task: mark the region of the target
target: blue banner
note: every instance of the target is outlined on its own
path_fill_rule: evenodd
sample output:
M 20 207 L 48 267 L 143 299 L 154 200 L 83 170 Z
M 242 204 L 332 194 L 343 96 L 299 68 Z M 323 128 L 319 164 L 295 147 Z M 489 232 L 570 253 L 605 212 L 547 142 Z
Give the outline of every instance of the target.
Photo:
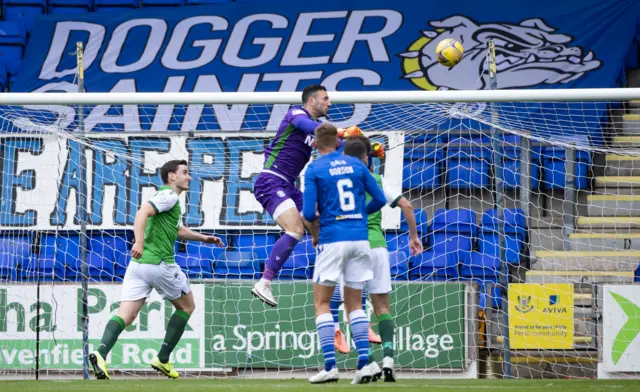
M 494 39 L 497 55 L 498 89 L 615 87 L 632 46 L 640 15 L 640 2 L 633 0 L 539 0 L 516 5 L 512 0 L 443 2 L 436 0 L 356 1 L 329 0 L 321 2 L 277 2 L 226 3 L 209 6 L 152 8 L 122 12 L 45 16 L 37 22 L 32 32 L 23 67 L 13 91 L 74 91 L 76 41 L 85 43 L 86 90 L 90 92 L 297 91 L 312 83 L 322 83 L 330 90 L 404 90 L 489 89 L 486 67 L 487 41 Z M 88 108 L 87 130 L 164 131 L 275 129 L 284 112 L 283 108 L 257 108 L 240 105 L 191 105 L 187 107 L 162 107 Z M 335 108 L 329 115 L 341 125 L 357 122 L 369 128 L 396 125 L 385 123 L 384 108 L 359 105 L 354 108 Z M 466 54 L 460 64 L 450 68 L 437 64 L 434 47 L 442 38 L 455 38 L 462 43 Z M 427 125 L 437 128 L 459 126 L 453 119 L 440 116 Z M 67 113 L 63 124 L 72 128 L 75 119 Z M 577 119 L 576 124 L 593 122 Z

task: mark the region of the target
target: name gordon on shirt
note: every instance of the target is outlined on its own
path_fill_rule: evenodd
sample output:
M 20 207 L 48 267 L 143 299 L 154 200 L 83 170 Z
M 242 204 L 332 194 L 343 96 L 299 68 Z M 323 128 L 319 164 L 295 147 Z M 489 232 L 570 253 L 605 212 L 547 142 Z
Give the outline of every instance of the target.
M 329 173 L 333 176 L 348 174 L 353 174 L 354 170 L 352 166 L 342 166 L 340 167 L 336 167 L 329 169 Z

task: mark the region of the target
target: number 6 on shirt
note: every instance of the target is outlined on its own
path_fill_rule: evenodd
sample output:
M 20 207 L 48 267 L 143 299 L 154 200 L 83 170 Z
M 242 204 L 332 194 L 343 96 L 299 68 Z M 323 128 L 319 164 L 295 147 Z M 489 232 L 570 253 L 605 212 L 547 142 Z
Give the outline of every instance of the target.
M 348 178 L 344 178 L 337 181 L 336 185 L 338 190 L 341 209 L 346 212 L 349 211 L 353 211 L 355 208 L 355 200 L 353 192 L 349 190 L 353 188 L 352 180 Z

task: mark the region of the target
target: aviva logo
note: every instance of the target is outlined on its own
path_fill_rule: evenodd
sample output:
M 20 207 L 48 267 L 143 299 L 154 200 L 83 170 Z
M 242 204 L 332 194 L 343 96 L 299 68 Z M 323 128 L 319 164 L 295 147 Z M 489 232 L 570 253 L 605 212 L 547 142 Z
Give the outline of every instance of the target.
M 628 319 L 615 336 L 612 343 L 611 356 L 613 362 L 616 366 L 633 341 L 640 333 L 640 307 L 628 299 L 619 294 L 609 291 L 610 294 L 626 315 Z

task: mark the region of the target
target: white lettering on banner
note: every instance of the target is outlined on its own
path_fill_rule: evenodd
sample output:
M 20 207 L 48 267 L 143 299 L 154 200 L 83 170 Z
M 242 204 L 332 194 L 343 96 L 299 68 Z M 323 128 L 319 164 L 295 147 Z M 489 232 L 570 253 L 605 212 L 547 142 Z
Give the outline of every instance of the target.
M 335 38 L 335 34 L 310 35 L 309 32 L 313 21 L 317 19 L 337 19 L 347 17 L 347 11 L 335 11 L 333 12 L 303 13 L 299 15 L 292 34 L 281 61 L 280 66 L 296 66 L 326 64 L 329 62 L 330 55 L 323 56 L 301 57 L 302 50 L 305 43 L 322 42 L 332 42 Z
M 47 80 L 75 74 L 77 67 L 61 71 L 57 71 L 63 56 L 67 56 L 65 49 L 70 37 L 71 31 L 85 31 L 89 33 L 89 38 L 86 44 L 84 55 L 84 67 L 88 70 L 96 58 L 103 42 L 106 30 L 104 26 L 97 24 L 85 22 L 70 22 L 66 21 L 56 23 L 55 29 L 47 56 L 43 64 L 38 79 Z
M 380 62 L 389 62 L 389 57 L 383 39 L 391 35 L 397 31 L 402 24 L 402 13 L 392 10 L 366 10 L 364 11 L 353 11 L 347 23 L 340 42 L 333 59 L 333 63 L 345 63 L 349 62 L 353 49 L 358 41 L 365 41 L 369 48 L 373 61 Z M 367 17 L 382 17 L 386 20 L 386 24 L 382 30 L 371 33 L 362 33 L 361 29 Z
M 0 228 L 12 228 L 49 230 L 55 228 L 70 230 L 78 229 L 79 209 L 76 196 L 82 188 L 86 192 L 88 203 L 88 229 L 120 229 L 132 226 L 137 208 L 155 192 L 160 183 L 159 168 L 168 159 L 189 159 L 193 166 L 190 188 L 181 199 L 184 226 L 196 229 L 253 229 L 274 227 L 273 221 L 257 202 L 252 192 L 254 180 L 264 164 L 264 149 L 274 135 L 262 132 L 228 133 L 201 133 L 191 136 L 154 136 L 147 133 L 90 134 L 86 151 L 85 178 L 78 178 L 81 146 L 77 140 L 60 138 L 56 135 L 34 135 L 27 137 L 6 135 L 0 138 L 0 186 L 7 190 L 0 201 Z M 388 176 L 388 173 L 401 173 L 403 161 L 402 145 L 404 136 L 402 132 L 376 132 L 369 136 L 384 144 L 387 155 L 381 174 L 396 188 L 401 188 L 402 176 Z M 399 224 L 399 211 L 385 207 L 383 211 L 383 228 L 396 229 Z M 312 143 L 313 136 L 309 134 L 304 143 Z
M 126 132 L 139 132 L 141 129 L 138 107 L 138 105 L 123 105 L 122 110 L 119 110 L 117 114 L 113 115 L 106 114 L 111 105 L 96 105 L 90 112 L 85 121 L 85 131 L 90 132 L 97 124 L 121 124 Z M 135 79 L 120 79 L 110 92 L 128 92 L 136 90 Z
M 223 62 L 227 65 L 235 67 L 253 67 L 265 64 L 274 59 L 283 40 L 282 38 L 255 38 L 250 42 L 254 45 L 262 45 L 262 50 L 259 56 L 251 59 L 243 59 L 239 57 L 239 52 L 242 47 L 251 24 L 258 21 L 269 21 L 274 29 L 283 29 L 288 26 L 288 22 L 286 18 L 280 15 L 274 14 L 255 14 L 243 18 L 236 23 L 229 39 L 222 57 Z
M 172 118 L 172 116 L 175 105 L 159 105 L 156 111 L 151 128 L 151 131 L 159 131 L 163 132 L 168 130 L 168 126 Z M 168 78 L 162 92 L 179 92 L 184 84 L 185 76 L 174 76 Z
M 102 73 L 122 75 L 122 79 L 113 81 L 112 87 L 100 85 L 98 89 L 113 92 L 137 92 L 142 78 L 149 78 L 148 74 L 134 74 L 154 66 L 161 66 L 169 70 L 184 71 L 202 68 L 201 73 L 194 72 L 170 76 L 161 72 L 163 80 L 154 81 L 157 90 L 164 82 L 163 91 L 182 91 L 221 92 L 220 79 L 211 74 L 216 71 L 203 68 L 220 59 L 227 67 L 245 68 L 256 67 L 279 61 L 272 66 L 295 67 L 289 72 L 282 72 L 233 74 L 238 86 L 228 87 L 225 83 L 225 91 L 253 92 L 265 90 L 263 83 L 281 82 L 278 91 L 297 91 L 301 82 L 324 83 L 330 92 L 337 90 L 342 81 L 355 78 L 362 80 L 362 87 L 375 87 L 381 84 L 382 78 L 376 71 L 364 68 L 340 70 L 329 73 L 324 70 L 308 69 L 309 65 L 345 64 L 352 60 L 352 54 L 356 46 L 366 47 L 373 62 L 389 62 L 390 58 L 384 39 L 397 31 L 403 18 L 396 10 L 383 10 L 310 12 L 298 14 L 293 27 L 287 17 L 274 13 L 262 13 L 245 16 L 233 25 L 222 16 L 208 15 L 192 16 L 182 19 L 170 28 L 167 21 L 157 18 L 140 18 L 128 20 L 114 26 L 113 33 L 107 37 L 105 27 L 96 23 L 62 21 L 56 23 L 50 46 L 38 78 L 44 81 L 75 74 L 77 67 L 64 56 L 75 43 L 71 41 L 77 34 L 86 32 L 88 36 L 85 53 L 85 69 L 90 71 L 93 63 L 99 63 Z M 167 131 L 170 126 L 183 131 L 218 129 L 224 131 L 247 129 L 247 105 L 215 105 L 209 121 L 215 121 L 214 127 L 201 123 L 204 105 L 189 105 L 183 118 L 172 117 L 174 106 L 164 105 L 155 113 L 152 125 L 147 121 L 141 125 L 137 107 L 129 105 L 122 115 L 108 116 L 109 107 L 94 107 L 88 117 L 93 120 L 85 130 L 103 130 L 98 124 L 114 124 L 112 129 L 108 125 L 106 130 L 140 130 Z M 336 126 L 345 126 L 364 121 L 370 113 L 370 105 L 357 104 L 349 118 L 341 118 Z M 254 128 L 276 131 L 289 105 L 275 106 L 266 116 L 270 116 L 265 128 L 262 123 Z M 63 129 L 74 121 L 67 109 L 51 105 L 48 109 L 65 116 L 58 125 Z M 330 44 L 333 48 L 313 56 L 303 56 L 304 49 L 321 43 Z M 376 31 L 363 32 L 365 22 L 371 18 L 383 19 L 385 25 Z M 331 33 L 313 34 L 315 30 L 321 31 L 326 22 L 333 25 L 344 24 L 344 30 Z M 52 91 L 60 88 L 64 91 L 75 91 L 76 87 L 46 84 L 37 91 Z M 125 52 L 130 52 L 127 43 L 134 35 L 140 52 L 125 57 Z M 188 60 L 180 60 L 182 52 L 199 50 L 199 54 Z M 264 31 L 266 22 L 271 36 L 258 36 L 252 31 Z M 210 26 L 210 37 L 202 37 L 202 25 Z M 197 27 L 197 39 L 190 41 L 189 37 Z M 254 54 L 247 58 L 247 49 L 251 49 Z
M 153 63 L 163 43 L 167 28 L 167 24 L 165 20 L 161 19 L 135 19 L 127 21 L 119 25 L 115 30 L 102 58 L 101 68 L 104 72 L 113 73 L 128 73 L 141 70 Z M 123 46 L 130 31 L 134 28 L 141 26 L 148 26 L 151 28 L 148 34 L 148 38 L 142 54 L 139 59 L 130 64 L 124 65 L 118 65 L 118 60 L 123 50 Z
M 375 71 L 364 69 L 351 69 L 347 70 L 339 71 L 325 78 L 322 84 L 330 91 L 336 91 L 340 82 L 344 80 L 354 78 L 363 80 L 362 86 L 375 86 L 380 84 L 382 80 L 381 76 Z M 343 119 L 340 121 L 332 121 L 333 125 L 339 128 L 343 127 L 347 127 L 355 124 L 359 124 L 366 120 L 371 111 L 371 104 L 366 104 L 360 103 L 354 105 L 352 117 Z
M 247 112 L 248 104 L 237 104 L 233 105 L 211 105 L 221 130 L 235 131 L 241 129 L 243 123 Z M 181 131 L 191 131 L 196 130 L 204 109 L 204 105 L 192 105 L 188 105 Z M 200 75 L 197 80 L 194 90 L 194 92 L 221 92 L 222 90 L 216 75 Z M 255 91 L 260 75 L 258 74 L 243 74 L 242 78 L 238 87 L 237 91 L 242 92 L 248 92 Z
M 397 31 L 403 22 L 401 14 L 393 10 L 348 11 L 337 11 L 300 14 L 292 34 L 287 37 L 285 30 L 289 25 L 287 18 L 277 14 L 253 14 L 240 19 L 233 27 L 222 55 L 222 60 L 227 66 L 244 68 L 264 65 L 275 58 L 283 43 L 287 45 L 280 65 L 301 66 L 316 64 L 343 64 L 349 61 L 354 48 L 358 42 L 365 42 L 372 58 L 376 62 L 390 62 L 384 39 Z M 167 23 L 162 19 L 140 18 L 126 21 L 117 26 L 106 43 L 106 49 L 101 62 L 102 71 L 106 73 L 124 73 L 142 70 L 151 64 L 160 54 L 161 62 L 165 67 L 176 70 L 187 70 L 202 67 L 217 58 L 223 38 L 195 40 L 192 47 L 202 47 L 202 52 L 199 58 L 187 61 L 178 60 L 190 30 L 200 24 L 210 24 L 212 32 L 227 31 L 229 27 L 228 21 L 222 17 L 206 15 L 186 18 L 176 25 L 163 53 L 159 53 L 166 39 Z M 75 67 L 57 71 L 67 46 L 76 42 L 69 42 L 71 32 L 87 32 L 89 36 L 85 51 L 85 68 L 88 70 L 105 43 L 105 27 L 95 23 L 62 21 L 57 22 L 51 45 L 39 76 L 43 80 L 75 74 Z M 311 25 L 315 20 L 346 18 L 346 25 L 334 56 L 301 57 L 302 48 L 307 43 L 335 41 L 335 34 L 310 34 Z M 145 51 L 134 63 L 123 65 L 116 64 L 128 35 L 132 29 L 142 26 L 151 27 L 146 42 L 141 44 Z M 251 25 L 259 22 L 268 22 L 275 31 L 282 30 L 284 37 L 256 37 L 246 42 Z M 385 24 L 381 30 L 372 32 L 360 32 L 367 18 L 384 18 Z M 240 51 L 246 45 L 258 45 L 263 47 L 258 57 L 246 59 L 240 57 Z
M 192 43 L 192 47 L 198 47 L 202 48 L 201 55 L 196 59 L 188 61 L 180 61 L 178 58 L 185 44 L 186 38 L 192 27 L 201 24 L 210 24 L 212 32 L 228 30 L 228 21 L 222 17 L 206 15 L 208 16 L 198 16 L 185 19 L 178 23 L 174 29 L 166 49 L 162 57 L 162 65 L 170 69 L 179 70 L 183 70 L 194 69 L 206 65 L 215 59 L 222 43 L 222 39 L 202 39 L 196 40 Z

